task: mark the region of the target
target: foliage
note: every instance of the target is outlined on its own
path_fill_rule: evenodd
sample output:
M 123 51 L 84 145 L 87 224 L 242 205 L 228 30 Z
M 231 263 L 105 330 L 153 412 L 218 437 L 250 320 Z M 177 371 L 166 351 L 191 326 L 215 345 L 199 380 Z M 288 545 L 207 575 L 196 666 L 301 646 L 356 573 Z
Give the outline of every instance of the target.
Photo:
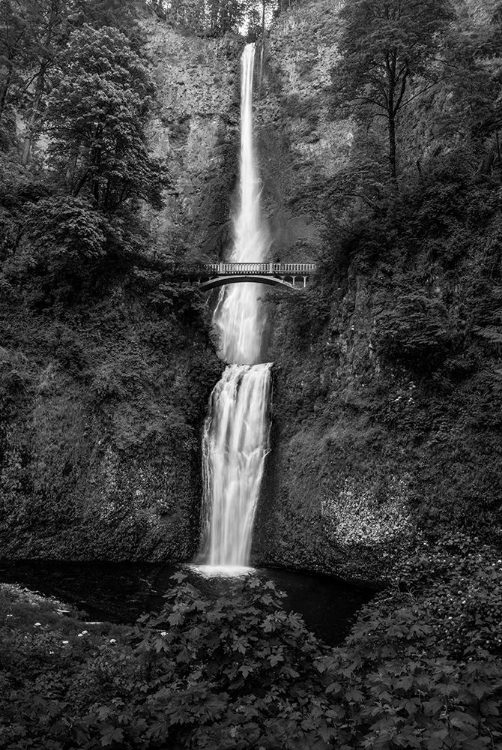
M 454 328 L 449 322 L 446 308 L 440 301 L 429 298 L 422 294 L 416 292 L 400 296 L 393 309 L 382 312 L 375 321 L 377 329 L 375 339 L 376 348 L 381 356 L 394 362 L 402 361 L 412 369 L 419 372 L 429 372 L 437 368 L 451 352 L 458 337 Z
M 105 254 L 107 223 L 105 217 L 79 198 L 61 197 L 38 201 L 32 210 L 29 220 L 28 229 L 31 241 L 36 248 L 37 257 L 45 258 L 54 265 L 61 265 L 62 258 L 69 265 L 88 260 L 97 260 Z
M 319 663 L 333 679 L 327 690 L 341 702 L 349 718 L 344 742 L 351 747 L 481 748 L 495 747 L 500 740 L 502 727 L 498 706 L 502 690 L 501 655 L 502 635 L 497 613 L 501 606 L 499 593 L 502 570 L 502 564 L 490 550 L 481 546 L 478 541 L 457 535 L 432 547 L 427 543 L 400 568 L 399 588 L 382 593 L 363 609 L 345 647 Z M 362 743 L 353 741 L 362 730 L 364 739 Z M 494 595 L 495 612 L 490 611 L 489 603 Z
M 158 209 L 161 204 L 161 189 L 165 181 L 161 165 L 148 155 L 144 129 L 153 91 L 146 68 L 123 34 L 109 26 L 97 30 L 86 27 L 71 34 L 68 46 L 60 60 L 57 79 L 48 101 L 45 119 L 51 142 L 48 150 L 51 165 L 59 175 L 65 175 L 66 190 L 74 197 L 86 196 L 102 211 L 115 211 L 124 204 L 142 198 Z
M 0 32 L 0 55 L 7 64 L 6 74 L 0 87 L 0 121 L 9 119 L 5 115 L 12 116 L 12 108 L 22 112 L 25 126 L 22 149 L 22 161 L 25 166 L 29 162 L 34 139 L 40 124 L 40 117 L 51 74 L 58 56 L 66 41 L 71 25 L 72 0 L 2 0 L 2 17 L 5 21 Z
M 171 595 L 165 608 L 154 618 L 146 618 L 136 634 L 141 640 L 136 647 L 154 687 L 140 704 L 146 704 L 157 720 L 153 734 L 158 740 L 171 742 L 177 747 L 295 747 L 306 746 L 319 748 L 326 747 L 331 734 L 329 708 L 323 694 L 323 688 L 312 662 L 324 648 L 306 629 L 298 615 L 286 614 L 280 607 L 282 596 L 277 594 L 272 584 L 253 579 L 224 586 L 226 590 L 213 601 L 185 582 Z
M 159 16 L 185 28 L 189 28 L 193 31 L 218 36 L 235 28 L 243 22 L 246 3 L 245 0 L 211 0 L 207 3 L 196 0 L 151 0 L 151 4 Z
M 88 285 L 72 288 L 70 295 L 62 296 L 62 270 L 38 278 L 33 272 L 14 284 L 16 297 L 0 300 L 4 355 L 0 364 L 1 417 L 0 452 L 1 541 L 4 554 L 24 553 L 28 558 L 43 546 L 47 554 L 104 556 L 115 559 L 164 549 L 176 557 L 192 554 L 196 539 L 195 499 L 199 490 L 199 429 L 211 390 L 222 369 L 209 342 L 206 311 L 196 290 L 184 289 L 180 298 L 176 286 L 159 277 L 147 291 L 126 266 L 118 276 L 116 263 L 108 279 L 105 275 L 106 266 L 97 264 L 95 276 L 87 270 Z M 96 261 L 92 258 L 80 259 L 69 251 L 72 262 L 88 266 Z M 41 284 L 53 278 L 53 288 L 47 287 L 41 300 Z M 96 512 L 82 513 L 76 509 L 93 507 L 96 502 Z
M 149 0 L 149 4 L 153 7 L 158 16 L 180 26 L 189 29 L 193 32 L 209 36 L 221 36 L 228 32 L 244 31 L 249 36 L 255 37 L 263 33 L 263 23 L 268 27 L 270 23 L 272 12 L 278 6 L 276 0 Z
M 303 290 L 297 290 L 294 295 L 279 292 L 275 295 L 269 293 L 268 300 L 274 304 L 278 305 L 282 315 L 286 316 L 288 324 L 295 333 L 295 338 L 288 342 L 296 351 L 310 347 L 322 331 L 324 326 L 329 320 L 330 307 L 332 302 L 330 286 L 321 278 Z M 284 345 L 288 346 L 287 340 Z
M 3 586 L 0 595 L 0 653 L 2 692 L 2 707 L 0 723 L 0 736 L 3 747 L 15 750 L 24 749 L 43 738 L 45 746 L 54 750 L 66 749 L 72 733 L 72 712 L 79 701 L 85 698 L 81 684 L 79 696 L 73 680 L 78 680 L 81 670 L 99 653 L 107 652 L 111 662 L 118 641 L 124 629 L 104 623 L 94 626 L 85 625 L 73 610 L 67 618 L 57 613 L 60 603 L 47 601 L 30 593 Z
M 497 746 L 502 730 L 498 708 L 502 687 L 501 639 L 497 612 L 489 612 L 489 598 L 501 587 L 501 562 L 490 563 L 490 552 L 458 538 L 433 551 L 426 546 L 401 571 L 401 587 L 386 591 L 365 606 L 346 643 L 330 650 L 306 630 L 300 616 L 282 610 L 283 596 L 269 583 L 253 578 L 195 587 L 180 573 L 159 615 L 144 615 L 129 634 L 105 624 L 97 627 L 55 615 L 53 605 L 19 602 L 19 595 L 3 597 L 0 633 L 4 689 L 0 698 L 4 747 L 19 750 L 43 736 L 46 747 L 91 749 L 106 745 L 153 750 L 158 747 L 185 748 L 327 748 L 408 747 L 428 749 L 473 750 Z M 484 601 L 475 628 L 485 623 L 494 637 L 462 630 L 465 609 L 457 604 L 463 595 L 469 600 L 468 612 Z M 466 552 L 465 543 L 471 549 L 459 572 L 456 565 Z
M 76 29 L 87 23 L 97 30 L 105 26 L 117 28 L 130 39 L 131 44 L 134 48 L 139 47 L 144 41 L 138 26 L 138 10 L 142 3 L 135 0 L 71 0 L 71 14 L 70 19 L 72 27 Z
M 410 100 L 406 96 L 410 81 L 417 76 L 436 78 L 430 63 L 437 50 L 439 38 L 452 16 L 451 6 L 447 0 L 420 0 L 412 6 L 397 0 L 355 0 L 344 5 L 341 12 L 345 25 L 339 44 L 342 59 L 332 75 L 337 99 L 341 102 L 349 102 L 384 117 L 387 121 L 389 144 L 389 161 L 390 173 L 393 178 L 397 177 L 396 128 L 398 115 Z
M 445 63 L 448 74 L 446 84 L 449 94 L 449 104 L 440 120 L 445 130 L 462 133 L 479 149 L 483 148 L 490 137 L 496 134 L 500 126 L 502 113 L 498 93 L 500 88 L 501 72 L 499 53 L 502 28 L 500 10 L 500 4 L 496 3 L 492 8 L 492 16 L 487 23 L 476 23 L 467 15 L 460 15 L 450 32 L 445 47 Z M 496 159 L 500 162 L 499 147 L 491 140 L 490 150 L 495 152 Z

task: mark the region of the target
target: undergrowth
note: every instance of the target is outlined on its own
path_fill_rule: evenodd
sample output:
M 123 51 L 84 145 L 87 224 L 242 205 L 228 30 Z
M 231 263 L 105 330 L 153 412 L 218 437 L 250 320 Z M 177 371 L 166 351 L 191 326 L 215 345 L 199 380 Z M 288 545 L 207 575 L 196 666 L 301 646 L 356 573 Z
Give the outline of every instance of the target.
M 54 611 L 54 605 L 31 602 L 14 589 L 3 591 L 0 600 L 1 711 L 0 738 L 5 750 L 25 750 L 43 745 L 51 750 L 93 750 L 108 746 L 127 749 L 287 749 L 418 748 L 426 750 L 479 750 L 500 748 L 502 729 L 499 707 L 502 696 L 501 600 L 502 561 L 476 542 L 460 536 L 430 550 L 427 543 L 402 567 L 393 585 L 364 607 L 347 640 L 333 649 L 308 632 L 300 616 L 283 610 L 284 597 L 271 583 L 252 578 L 236 580 L 211 599 L 179 573 L 160 613 L 140 617 L 133 629 L 103 624 L 86 624 L 74 616 L 63 618 Z

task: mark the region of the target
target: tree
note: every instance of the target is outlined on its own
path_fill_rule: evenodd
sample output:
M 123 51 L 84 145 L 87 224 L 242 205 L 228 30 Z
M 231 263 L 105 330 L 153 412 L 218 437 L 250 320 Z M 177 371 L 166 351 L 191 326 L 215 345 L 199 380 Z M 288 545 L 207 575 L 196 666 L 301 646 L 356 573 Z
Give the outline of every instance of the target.
M 29 69 L 25 77 L 28 96 L 28 102 L 26 109 L 25 135 L 22 150 L 22 162 L 24 166 L 28 163 L 33 142 L 40 120 L 44 97 L 47 86 L 47 78 L 63 45 L 63 38 L 66 31 L 69 8 L 69 0 L 35 0 L 28 4 L 28 11 L 26 15 L 30 35 L 31 49 L 31 57 Z
M 9 103 L 9 96 L 13 86 L 20 80 L 20 69 L 26 63 L 28 30 L 26 21 L 24 17 L 25 4 L 14 0 L 0 0 L 0 122 Z
M 75 28 L 80 28 L 85 22 L 97 30 L 105 26 L 117 28 L 128 37 L 135 51 L 139 48 L 144 40 L 138 24 L 138 19 L 143 0 L 70 0 L 72 7 L 72 22 Z
M 340 14 L 345 24 L 341 36 L 339 47 L 342 59 L 333 76 L 336 100 L 341 103 L 354 103 L 373 116 L 375 112 L 387 120 L 389 165 L 392 178 L 397 179 L 397 125 L 399 112 L 415 97 L 406 98 L 410 82 L 419 75 L 428 87 L 437 78 L 432 62 L 438 49 L 441 37 L 453 15 L 449 0 L 417 0 L 413 3 L 402 0 L 351 0 L 346 2 Z
M 245 28 L 250 35 L 258 36 L 265 19 L 269 22 L 274 11 L 277 7 L 277 0 L 146 0 L 158 16 L 171 22 L 189 29 L 195 33 L 217 37 L 229 32 Z
M 205 5 L 206 11 L 206 23 L 210 34 L 215 35 L 219 35 L 236 28 L 243 22 L 245 9 L 244 4 L 241 0 L 207 0 Z
M 60 177 L 64 175 L 65 191 L 74 197 L 87 197 L 97 209 L 114 212 L 125 203 L 143 199 L 156 208 L 161 207 L 161 190 L 166 182 L 165 171 L 160 163 L 148 154 L 144 130 L 154 90 L 146 68 L 140 58 L 132 49 L 126 36 L 116 29 L 107 26 L 98 30 L 87 25 L 71 34 L 67 49 L 61 57 L 55 85 L 48 100 L 45 118 L 50 144 L 48 149 L 49 163 Z

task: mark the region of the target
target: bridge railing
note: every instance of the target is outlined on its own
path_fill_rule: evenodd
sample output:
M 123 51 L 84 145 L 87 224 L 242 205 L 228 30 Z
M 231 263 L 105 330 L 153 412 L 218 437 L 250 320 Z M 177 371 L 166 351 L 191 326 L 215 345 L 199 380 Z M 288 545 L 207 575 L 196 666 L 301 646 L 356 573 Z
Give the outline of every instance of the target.
M 173 261 L 165 264 L 166 269 L 169 268 L 172 273 L 176 275 L 193 277 L 202 276 L 253 275 L 261 275 L 281 277 L 286 276 L 290 277 L 299 276 L 306 277 L 316 273 L 317 267 L 315 263 L 280 263 L 270 262 L 260 263 L 256 262 L 250 263 L 233 263 L 229 262 L 209 263 L 186 263 Z
M 316 271 L 316 264 L 310 263 L 276 263 L 272 262 L 262 263 L 235 263 L 219 262 L 221 263 L 204 264 L 204 268 L 208 271 L 220 275 L 249 274 L 276 275 L 310 275 Z

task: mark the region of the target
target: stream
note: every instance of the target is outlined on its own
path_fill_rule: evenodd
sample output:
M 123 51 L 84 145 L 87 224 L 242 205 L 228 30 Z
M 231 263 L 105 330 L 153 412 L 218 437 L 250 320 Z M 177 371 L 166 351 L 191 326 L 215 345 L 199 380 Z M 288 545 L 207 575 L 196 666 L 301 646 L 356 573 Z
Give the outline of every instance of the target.
M 173 584 L 171 576 L 179 570 L 186 572 L 190 580 L 208 593 L 213 589 L 221 592 L 221 580 L 216 588 L 213 579 L 201 576 L 193 566 L 146 563 L 102 563 L 90 562 L 0 561 L 0 582 L 19 584 L 47 596 L 53 596 L 85 613 L 84 618 L 92 621 L 103 620 L 131 625 L 142 613 L 160 610 L 163 603 L 163 596 Z M 349 584 L 327 575 L 305 573 L 274 568 L 262 568 L 250 573 L 264 579 L 268 579 L 288 595 L 284 605 L 286 610 L 300 613 L 311 631 L 331 645 L 339 644 L 348 633 L 355 614 L 364 603 L 370 600 L 374 592 L 368 589 Z

